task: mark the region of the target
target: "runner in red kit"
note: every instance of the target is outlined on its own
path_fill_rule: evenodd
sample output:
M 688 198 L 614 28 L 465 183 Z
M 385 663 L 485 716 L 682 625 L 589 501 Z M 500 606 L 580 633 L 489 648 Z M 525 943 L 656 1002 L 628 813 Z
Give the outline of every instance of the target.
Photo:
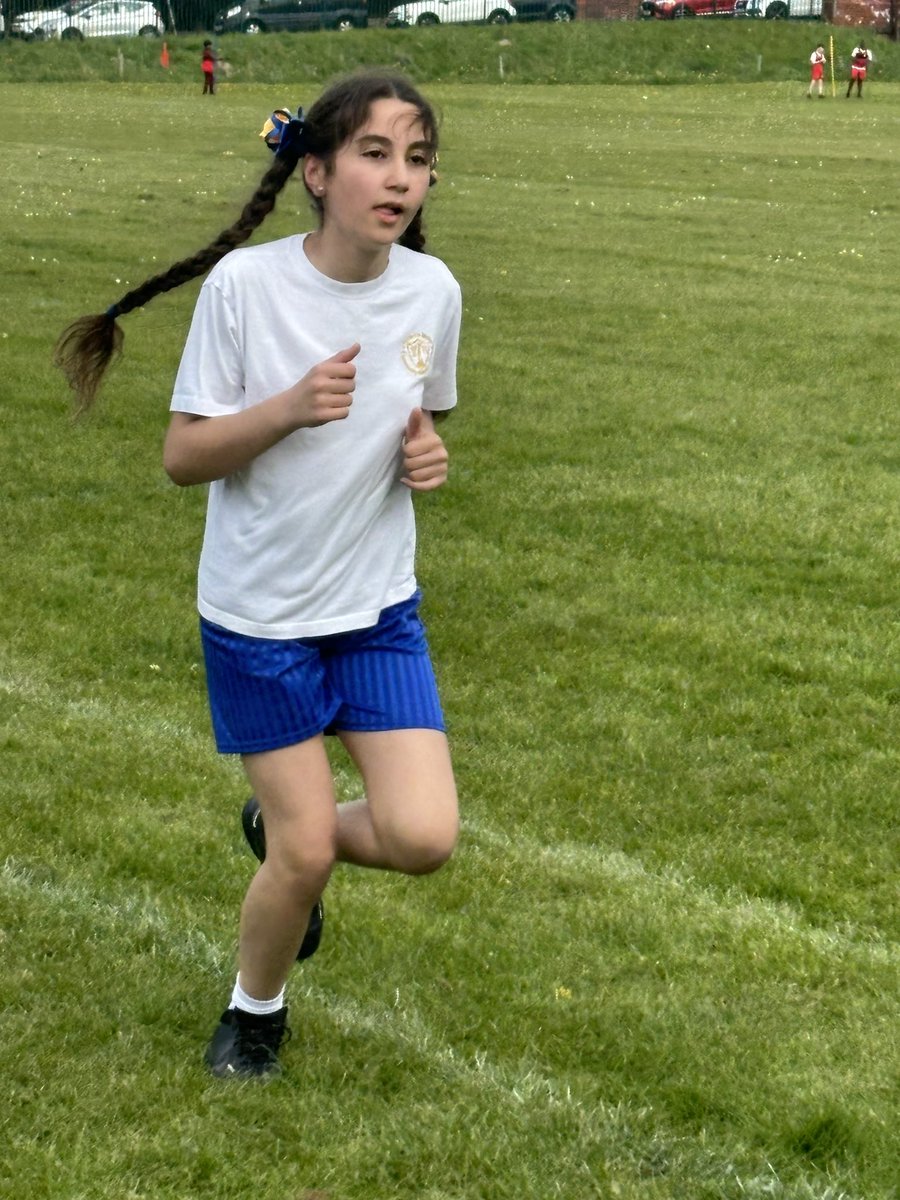
M 851 72 L 846 97 L 850 97 L 855 82 L 857 89 L 857 96 L 861 99 L 863 84 L 866 78 L 868 65 L 873 55 L 862 40 L 854 49 L 851 58 Z
M 203 44 L 203 48 L 201 62 L 201 67 L 204 81 L 203 94 L 215 95 L 215 72 L 216 60 L 215 53 L 212 46 L 212 42 L 207 40 Z
M 824 98 L 823 88 L 824 68 L 827 61 L 823 45 L 818 45 L 810 56 L 811 77 L 807 97 L 812 98 L 813 90 L 817 85 L 818 97 Z

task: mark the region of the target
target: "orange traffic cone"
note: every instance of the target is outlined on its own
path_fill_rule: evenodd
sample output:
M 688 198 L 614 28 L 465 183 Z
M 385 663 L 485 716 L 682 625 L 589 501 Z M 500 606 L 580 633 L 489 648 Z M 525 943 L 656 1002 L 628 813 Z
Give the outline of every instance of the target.
M 168 69 L 170 64 L 168 48 L 167 47 L 167 43 L 163 41 L 160 57 L 160 66 L 164 69 Z

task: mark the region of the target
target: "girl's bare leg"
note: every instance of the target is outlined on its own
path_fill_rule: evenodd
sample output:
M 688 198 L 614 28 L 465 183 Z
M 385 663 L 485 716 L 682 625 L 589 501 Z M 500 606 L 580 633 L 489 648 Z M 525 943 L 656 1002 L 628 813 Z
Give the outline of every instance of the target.
M 372 733 L 341 732 L 339 736 L 362 776 L 366 799 L 337 806 L 336 854 L 339 861 L 356 865 L 400 871 L 409 874 L 426 874 L 439 868 L 451 856 L 458 834 L 458 802 L 446 734 L 430 729 L 411 729 Z
M 308 924 L 310 913 L 326 886 L 335 859 L 337 823 L 331 770 L 321 735 L 297 745 L 244 757 L 244 768 L 261 809 L 266 835 L 266 857 L 249 885 L 241 910 L 238 964 L 241 986 L 250 996 L 261 1000 L 275 997 L 283 987 Z

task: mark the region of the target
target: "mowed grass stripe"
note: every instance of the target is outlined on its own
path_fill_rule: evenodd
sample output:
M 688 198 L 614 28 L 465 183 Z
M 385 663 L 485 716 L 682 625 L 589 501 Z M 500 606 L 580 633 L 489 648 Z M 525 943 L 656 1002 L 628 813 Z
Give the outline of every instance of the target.
M 108 934 L 110 949 L 120 945 L 140 945 L 147 953 L 151 938 L 154 957 L 173 959 L 205 974 L 230 968 L 233 948 L 217 944 L 198 926 L 187 927 L 168 917 L 157 902 L 145 896 L 102 897 L 85 882 L 41 879 L 36 872 L 8 857 L 0 867 L 0 885 L 6 897 L 25 896 L 32 918 L 45 917 L 72 923 L 84 931 L 85 939 L 97 944 L 99 935 Z M 519 1072 L 500 1066 L 494 1051 L 476 1049 L 457 1050 L 428 1025 L 421 1012 L 398 996 L 395 1005 L 362 1002 L 321 987 L 308 985 L 294 988 L 293 1005 L 316 1004 L 336 1027 L 352 1033 L 364 1033 L 390 1045 L 398 1045 L 429 1061 L 431 1068 L 449 1072 L 476 1090 L 487 1089 L 511 1104 L 535 1103 L 581 1107 L 566 1081 L 526 1068 Z M 624 1105 L 591 1105 L 593 1114 L 604 1117 L 611 1130 L 624 1128 L 629 1119 Z
M 846 955 L 874 964 L 900 967 L 900 945 L 878 938 L 873 931 L 846 930 L 832 927 L 815 927 L 805 924 L 800 913 L 788 905 L 736 892 L 718 893 L 675 870 L 649 871 L 637 857 L 596 845 L 565 843 L 546 844 L 520 833 L 514 837 L 473 820 L 463 821 L 463 830 L 473 839 L 475 852 L 488 855 L 494 864 L 512 861 L 533 871 L 543 867 L 550 876 L 562 878 L 576 887 L 579 881 L 609 880 L 634 894 L 634 900 L 644 911 L 675 907 L 681 919 L 694 920 L 699 927 L 714 924 L 732 928 L 735 933 L 746 931 L 797 941 L 824 955 Z
M 443 1087 L 462 1088 L 490 1107 L 492 1126 L 508 1124 L 511 1137 L 520 1134 L 521 1123 L 568 1122 L 570 1151 L 603 1149 L 606 1166 L 635 1167 L 647 1177 L 636 1193 L 616 1187 L 614 1196 L 670 1195 L 666 1182 L 651 1179 L 656 1169 L 677 1177 L 683 1171 L 702 1171 L 706 1177 L 737 1174 L 737 1168 L 722 1162 L 712 1148 L 685 1140 L 666 1127 L 650 1104 L 604 1099 L 593 1080 L 553 1075 L 525 1061 L 504 1065 L 498 1050 L 468 1046 L 457 1047 L 439 1035 L 416 1008 L 398 996 L 394 1005 L 356 999 L 319 986 L 295 987 L 291 1003 L 306 1022 L 313 1006 L 321 1022 L 354 1039 L 365 1039 L 371 1056 L 412 1058 Z M 50 882 L 8 859 L 0 868 L 0 886 L 5 897 L 24 897 L 31 921 L 65 923 L 73 946 L 91 945 L 102 964 L 119 962 L 125 946 L 159 960 L 174 959 L 202 975 L 223 970 L 229 957 L 198 927 L 188 928 L 169 920 L 153 899 L 128 896 L 113 902 L 100 898 L 87 884 Z M 122 1013 L 108 1012 L 100 996 L 99 1012 L 90 1017 L 120 1023 L 120 1035 L 139 1063 L 164 1032 L 121 1029 Z M 587 1189 L 596 1168 L 557 1160 L 541 1195 L 571 1197 L 557 1177 L 583 1174 Z M 834 1200 L 835 1193 L 810 1186 L 790 1195 L 817 1200 Z M 766 1191 L 749 1189 L 747 1195 L 786 1197 L 773 1170 Z M 182 1072 L 199 1073 L 199 1051 L 186 1059 L 181 1050 Z M 90 1072 L 91 1054 L 80 1059 L 80 1070 Z M 20 1010 L 14 987 L 9 997 L 13 1010 Z M 106 1052 L 99 1042 L 95 1052 L 102 1063 Z M 461 1197 L 463 1192 L 431 1193 L 436 1196 Z M 32 1026 L 16 1021 L 20 1029 L 35 1033 Z M 591 1186 L 583 1195 L 602 1195 Z M 856 1200 L 844 1191 L 841 1200 Z M 152 1011 L 153 997 L 144 1002 Z M 57 1059 L 59 1070 L 69 1069 Z
M 173 717 L 171 707 L 160 704 L 151 697 L 139 704 L 132 696 L 118 701 L 99 694 L 78 695 L 71 682 L 53 678 L 48 667 L 38 660 L 18 660 L 6 650 L 0 669 L 0 695 L 5 694 L 16 707 L 4 723 L 8 731 L 32 726 L 22 705 L 27 705 L 38 710 L 43 723 L 51 719 L 59 731 L 83 727 L 82 732 L 93 729 L 107 731 L 116 735 L 161 741 L 170 746 L 176 741 L 183 749 L 187 742 L 198 750 L 211 751 L 211 739 L 208 730 L 193 722 L 187 711 Z M 184 701 L 184 690 L 179 688 L 182 705 Z
M 144 894 L 130 894 L 124 890 L 114 898 L 101 892 L 90 879 L 46 877 L 46 869 L 39 864 L 29 865 L 9 856 L 0 867 L 0 883 L 5 894 L 25 896 L 34 910 L 52 911 L 67 919 L 74 916 L 79 924 L 90 930 L 91 941 L 95 939 L 99 930 L 106 930 L 121 944 L 140 945 L 146 937 L 157 939 L 161 955 L 208 969 L 223 970 L 233 957 L 232 949 L 214 941 L 197 925 L 187 925 L 166 914 L 157 902 Z
M 537 1126 L 546 1121 L 569 1128 L 566 1145 L 574 1154 L 583 1139 L 585 1152 L 602 1151 L 604 1163 L 650 1175 L 663 1170 L 668 1180 L 646 1179 L 643 1189 L 611 1193 L 622 1196 L 669 1196 L 682 1173 L 700 1171 L 706 1179 L 744 1173 L 750 1195 L 831 1200 L 837 1193 L 805 1183 L 783 1190 L 774 1167 L 763 1190 L 763 1177 L 722 1161 L 721 1150 L 679 1135 L 667 1123 L 663 1112 L 640 1095 L 628 1097 L 594 1073 L 554 1072 L 526 1056 L 505 1064 L 501 1047 L 444 1038 L 399 989 L 393 1004 L 338 993 L 324 986 L 294 987 L 291 1001 L 296 1015 L 320 1039 L 328 1026 L 364 1046 L 371 1060 L 412 1061 L 440 1087 L 462 1088 L 490 1109 L 492 1127 L 509 1125 L 511 1136 L 521 1135 L 521 1121 Z M 174 959 L 200 979 L 221 975 L 229 966 L 230 952 L 225 952 L 198 926 L 187 926 L 167 915 L 155 899 L 126 895 L 112 901 L 99 895 L 90 883 L 41 879 L 36 873 L 9 859 L 0 867 L 0 887 L 5 898 L 23 900 L 35 929 L 66 929 L 68 951 L 58 952 L 56 970 L 65 970 L 65 958 L 88 952 L 101 973 L 131 956 L 131 978 L 141 980 L 149 970 L 155 990 L 165 992 L 165 961 Z M 165 1043 L 167 1056 L 180 1064 L 179 1074 L 196 1075 L 200 1068 L 196 1045 L 186 1057 L 183 1043 L 204 1018 L 196 1007 L 171 1030 L 163 1023 L 159 995 L 114 1000 L 103 988 L 89 998 L 90 1020 L 114 1024 L 138 1063 Z M 25 1019 L 13 979 L 8 994 L 11 1036 L 33 1037 L 37 1029 Z M 93 1058 L 104 1061 L 108 1052 L 101 1041 L 79 1058 L 79 1072 L 90 1072 Z M 602 1191 L 566 1192 L 549 1179 L 540 1195 L 603 1195 Z M 310 1070 L 302 1048 L 293 1052 L 292 1068 L 304 1074 Z M 129 1005 L 150 1016 L 127 1027 Z M 70 1038 L 78 1027 L 75 1019 L 51 1036 Z M 556 1162 L 553 1169 L 567 1179 L 574 1168 L 569 1161 Z M 360 991 L 366 988 L 365 970 L 355 979 Z M 65 1061 L 57 1058 L 54 1070 L 68 1071 Z M 447 1196 L 482 1195 L 478 1192 L 447 1192 Z M 147 1020 L 160 1022 L 158 1029 L 146 1028 Z M 664 1074 L 671 1069 L 663 1059 L 659 1070 Z M 851 1192 L 840 1192 L 844 1200 L 854 1200 Z M 586 1161 L 582 1166 L 587 1178 L 592 1173 Z M 173 982 L 180 999 L 184 986 Z
M 480 855 L 488 855 L 493 873 L 512 861 L 531 872 L 543 865 L 547 878 L 564 877 L 570 884 L 582 879 L 609 879 L 633 893 L 634 904 L 651 909 L 675 907 L 683 920 L 692 912 L 698 925 L 713 924 L 799 942 L 821 954 L 847 956 L 883 966 L 900 966 L 900 946 L 878 937 L 875 931 L 808 925 L 794 907 L 736 891 L 719 892 L 672 869 L 650 871 L 638 857 L 595 844 L 556 842 L 548 844 L 519 831 L 514 837 L 480 820 L 466 819 L 462 828 Z M 173 736 L 180 740 L 180 753 L 196 751 L 208 760 L 208 771 L 221 774 L 230 789 L 234 786 L 233 763 L 218 759 L 213 753 L 208 733 L 191 725 L 188 720 L 167 716 L 148 705 L 135 713 L 133 701 L 94 697 L 59 700 L 64 694 L 62 683 L 55 684 L 44 669 L 12 669 L 8 663 L 0 677 L 0 691 L 54 715 L 61 728 L 87 726 L 91 737 L 135 738 L 135 753 L 154 752 L 146 743 L 157 743 L 157 752 L 171 748 Z M 360 789 L 353 773 L 337 768 L 337 783 L 347 799 Z M 104 820 L 125 832 L 132 824 L 129 813 L 105 816 Z M 12 724 L 26 730 L 34 725 L 27 709 L 19 708 Z

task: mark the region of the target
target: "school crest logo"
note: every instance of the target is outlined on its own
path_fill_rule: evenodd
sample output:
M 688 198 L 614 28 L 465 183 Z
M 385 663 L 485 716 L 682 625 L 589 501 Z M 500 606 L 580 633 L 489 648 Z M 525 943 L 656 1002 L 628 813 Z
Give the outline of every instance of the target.
M 403 344 L 401 352 L 402 361 L 408 370 L 415 375 L 422 376 L 428 371 L 433 357 L 434 345 L 432 338 L 424 333 L 416 333 L 408 336 Z

